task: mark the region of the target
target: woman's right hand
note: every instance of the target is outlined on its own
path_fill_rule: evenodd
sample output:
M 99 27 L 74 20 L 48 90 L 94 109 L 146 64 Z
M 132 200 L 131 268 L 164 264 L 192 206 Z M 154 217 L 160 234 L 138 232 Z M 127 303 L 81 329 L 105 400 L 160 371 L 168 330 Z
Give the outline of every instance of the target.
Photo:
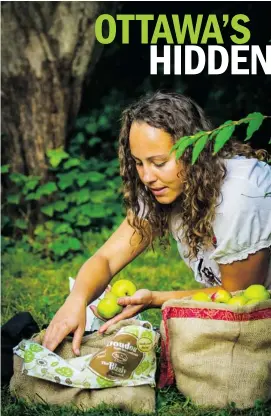
M 78 297 L 74 297 L 71 293 L 61 308 L 57 312 L 50 323 L 46 331 L 43 341 L 43 346 L 49 350 L 54 351 L 55 349 L 68 334 L 72 332 L 74 333 L 72 344 L 72 348 L 75 355 L 80 355 L 80 346 L 83 335 L 85 330 L 86 320 L 86 303 L 84 299 Z

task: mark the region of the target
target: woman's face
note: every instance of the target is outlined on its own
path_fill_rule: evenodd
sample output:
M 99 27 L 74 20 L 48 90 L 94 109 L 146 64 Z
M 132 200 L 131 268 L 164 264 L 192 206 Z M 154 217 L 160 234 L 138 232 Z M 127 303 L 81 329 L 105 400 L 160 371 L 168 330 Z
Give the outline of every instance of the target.
M 182 165 L 180 161 L 176 161 L 175 156 L 175 152 L 170 153 L 173 143 L 171 136 L 166 132 L 160 129 L 151 126 L 143 122 L 134 122 L 131 127 L 129 139 L 131 154 L 136 164 L 137 171 L 141 181 L 153 194 L 157 201 L 162 204 L 171 204 L 182 193 L 182 180 L 180 173 L 182 169 Z

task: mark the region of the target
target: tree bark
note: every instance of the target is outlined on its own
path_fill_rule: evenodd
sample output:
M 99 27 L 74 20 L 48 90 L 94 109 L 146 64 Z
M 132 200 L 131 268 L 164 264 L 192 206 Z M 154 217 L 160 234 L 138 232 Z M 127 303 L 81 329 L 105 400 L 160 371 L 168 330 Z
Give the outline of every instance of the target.
M 48 165 L 46 158 L 46 150 L 64 146 L 66 136 L 79 110 L 84 80 L 92 71 L 100 55 L 103 46 L 96 41 L 95 34 L 95 18 L 102 13 L 113 13 L 116 7 L 116 2 L 68 1 L 50 2 L 5 2 L 2 7 L 2 163 L 11 164 L 11 171 L 25 174 L 38 175 L 45 179 L 47 175 Z

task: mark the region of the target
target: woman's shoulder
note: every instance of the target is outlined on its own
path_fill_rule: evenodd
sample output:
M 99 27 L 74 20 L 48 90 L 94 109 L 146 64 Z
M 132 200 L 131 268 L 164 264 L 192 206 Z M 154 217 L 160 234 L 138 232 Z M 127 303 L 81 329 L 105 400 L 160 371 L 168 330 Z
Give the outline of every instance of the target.
M 225 160 L 227 172 L 226 176 L 221 188 L 221 195 L 220 202 L 218 206 L 218 211 L 224 210 L 235 209 L 244 210 L 253 208 L 271 209 L 271 198 L 266 196 L 271 192 L 271 167 L 265 162 L 260 161 L 255 158 L 236 157 L 234 158 Z
M 227 171 L 226 177 L 226 181 L 242 180 L 247 182 L 256 187 L 262 187 L 270 185 L 271 171 L 271 166 L 267 162 L 261 161 L 255 158 L 247 158 L 243 156 L 236 156 L 230 159 L 224 159 Z

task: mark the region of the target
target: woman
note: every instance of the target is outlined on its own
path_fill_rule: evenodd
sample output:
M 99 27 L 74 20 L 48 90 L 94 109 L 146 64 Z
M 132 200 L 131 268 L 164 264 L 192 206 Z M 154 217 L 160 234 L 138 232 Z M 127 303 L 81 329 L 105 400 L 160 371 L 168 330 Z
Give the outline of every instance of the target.
M 212 142 L 202 151 L 195 165 L 191 164 L 191 146 L 178 161 L 174 152 L 170 153 L 172 146 L 180 137 L 194 134 L 201 130 L 210 130 L 211 126 L 200 107 L 190 99 L 179 94 L 159 92 L 140 100 L 124 111 L 119 144 L 119 153 L 121 172 L 124 184 L 124 198 L 128 216 L 109 239 L 80 269 L 73 289 L 64 304 L 56 314 L 46 331 L 44 346 L 53 351 L 68 333 L 74 331 L 73 346 L 74 353 L 78 355 L 86 320 L 86 305 L 100 296 L 115 275 L 158 238 L 163 245 L 171 232 L 177 243 L 180 254 L 193 270 L 196 279 L 207 287 L 202 290 L 211 295 L 220 286 L 229 291 L 241 290 L 252 284 L 261 284 L 271 287 L 271 266 L 269 250 L 271 237 L 271 203 L 266 194 L 271 191 L 271 168 L 264 160 L 268 152 L 253 150 L 247 145 L 231 141 L 216 155 L 212 156 L 213 146 Z M 148 308 L 160 308 L 166 300 L 192 295 L 196 290 L 160 292 L 141 288 L 132 296 L 118 299 L 119 304 L 125 307 L 121 313 L 104 324 L 99 331 L 103 332 L 111 325 L 122 319 L 129 318 Z

